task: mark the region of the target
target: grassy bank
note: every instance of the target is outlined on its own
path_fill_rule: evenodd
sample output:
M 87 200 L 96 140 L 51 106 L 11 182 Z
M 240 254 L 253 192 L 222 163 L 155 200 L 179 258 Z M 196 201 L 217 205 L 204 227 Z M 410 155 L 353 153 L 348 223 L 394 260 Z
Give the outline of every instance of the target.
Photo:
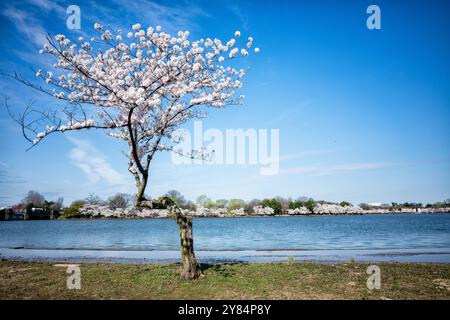
M 177 272 L 179 267 L 175 265 L 130 265 L 108 264 L 81 264 L 81 290 L 68 290 L 66 286 L 67 273 L 65 267 L 58 267 L 48 263 L 0 261 L 0 299 L 450 299 L 450 265 L 389 263 L 380 264 L 382 281 L 380 290 L 368 290 L 366 286 L 367 277 L 366 270 L 368 264 L 351 263 L 330 265 L 307 263 L 285 263 L 225 264 L 203 265 L 205 277 L 189 282 L 179 278 Z

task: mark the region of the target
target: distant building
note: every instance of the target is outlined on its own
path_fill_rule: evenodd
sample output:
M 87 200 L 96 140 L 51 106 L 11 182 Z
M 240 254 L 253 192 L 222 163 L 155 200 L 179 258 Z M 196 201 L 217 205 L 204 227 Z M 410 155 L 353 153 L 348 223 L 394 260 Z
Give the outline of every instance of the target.
M 31 208 L 20 210 L 14 210 L 11 208 L 0 208 L 0 221 L 24 220 L 51 220 L 56 219 L 61 215 L 60 211 L 54 210 L 49 210 L 41 208 Z
M 0 208 L 0 221 L 20 220 L 25 220 L 26 218 L 25 213 L 18 211 L 16 211 L 11 208 Z
M 50 220 L 57 219 L 60 215 L 60 211 L 40 208 L 35 208 L 34 207 L 26 209 L 26 215 L 25 220 Z
M 9 219 L 10 210 L 12 209 L 8 208 L 0 208 L 0 221 L 4 221 L 9 220 L 8 217 Z

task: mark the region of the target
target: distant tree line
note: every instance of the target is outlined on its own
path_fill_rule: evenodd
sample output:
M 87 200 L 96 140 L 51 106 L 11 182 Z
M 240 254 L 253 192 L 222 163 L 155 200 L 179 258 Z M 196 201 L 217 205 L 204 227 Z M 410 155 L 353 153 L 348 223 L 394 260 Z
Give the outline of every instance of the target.
M 64 198 L 60 197 L 55 201 L 51 201 L 46 199 L 44 195 L 34 190 L 30 190 L 22 200 L 17 204 L 12 207 L 15 211 L 25 210 L 29 210 L 32 208 L 38 208 L 43 209 L 47 211 L 60 211 L 63 207 Z
M 295 199 L 279 197 L 260 199 L 254 199 L 247 201 L 238 198 L 213 200 L 205 195 L 198 196 L 194 202 L 188 199 L 176 190 L 170 190 L 161 197 L 170 197 L 179 207 L 189 210 L 194 210 L 199 207 L 203 207 L 209 209 L 225 209 L 229 212 L 243 208 L 246 214 L 250 214 L 254 213 L 254 207 L 259 206 L 272 208 L 275 215 L 284 214 L 290 209 L 305 207 L 312 213 L 316 204 L 338 204 L 342 206 L 352 206 L 352 203 L 345 201 L 339 203 L 324 201 L 302 196 Z M 107 206 L 111 209 L 123 209 L 134 204 L 134 195 L 123 193 L 118 193 L 104 200 L 95 194 L 89 194 L 85 199 L 73 201 L 69 207 L 63 208 L 63 198 L 59 198 L 55 201 L 49 201 L 40 193 L 36 191 L 29 191 L 22 201 L 12 208 L 14 209 L 41 208 L 49 210 L 63 210 L 62 218 L 80 217 L 79 209 L 85 205 L 96 205 Z M 445 201 L 425 204 L 412 202 L 384 204 L 375 206 L 370 204 L 364 203 L 358 204 L 362 209 L 367 210 L 378 208 L 394 210 L 404 208 L 416 209 L 417 208 L 441 208 L 450 206 L 450 199 L 446 199 Z M 146 198 L 151 199 L 148 195 Z

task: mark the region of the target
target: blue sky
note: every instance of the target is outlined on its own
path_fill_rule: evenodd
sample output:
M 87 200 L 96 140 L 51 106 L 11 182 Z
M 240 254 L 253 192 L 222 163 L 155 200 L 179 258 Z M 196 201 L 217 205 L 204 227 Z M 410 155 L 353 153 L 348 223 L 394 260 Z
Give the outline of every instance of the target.
M 330 201 L 373 202 L 409 201 L 426 202 L 440 201 L 450 197 L 450 10 L 448 2 L 404 1 L 296 1 L 192 1 L 69 1 L 29 0 L 3 2 L 0 6 L 0 69 L 7 72 L 18 71 L 30 79 L 34 78 L 33 70 L 49 63 L 37 53 L 46 31 L 52 34 L 62 33 L 72 37 L 93 34 L 93 23 L 98 22 L 124 28 L 137 22 L 145 26 L 161 25 L 165 31 L 189 30 L 193 39 L 207 36 L 228 39 L 238 29 L 245 37 L 253 36 L 262 53 L 250 58 L 243 92 L 246 96 L 245 105 L 211 112 L 203 127 L 224 130 L 228 128 L 280 129 L 280 172 L 273 176 L 261 176 L 258 165 L 173 165 L 168 154 L 159 154 L 151 171 L 149 195 L 157 196 L 175 188 L 192 199 L 204 193 L 213 198 L 260 198 L 276 196 L 306 196 Z M 134 185 L 121 152 L 126 147 L 100 133 L 84 132 L 50 137 L 39 146 L 26 152 L 27 144 L 21 135 L 20 129 L 8 116 L 4 108 L 0 108 L 0 206 L 15 203 L 30 189 L 41 191 L 49 200 L 64 196 L 66 204 L 93 192 L 105 198 L 117 192 L 134 192 Z M 38 106 L 46 106 L 52 101 L 6 78 L 0 78 L 0 93 L 8 95 L 11 104 L 19 110 L 33 97 Z M 67 30 L 65 9 L 73 3 L 81 7 L 81 31 Z M 381 30 L 368 30 L 366 26 L 366 7 L 376 3 L 381 9 Z

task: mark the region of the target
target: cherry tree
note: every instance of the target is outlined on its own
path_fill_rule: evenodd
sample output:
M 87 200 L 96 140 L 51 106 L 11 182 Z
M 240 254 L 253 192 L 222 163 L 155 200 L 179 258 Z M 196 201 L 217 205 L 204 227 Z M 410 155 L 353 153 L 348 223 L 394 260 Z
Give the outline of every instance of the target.
M 144 197 L 149 178 L 149 169 L 156 153 L 160 151 L 180 152 L 174 146 L 183 138 L 177 135 L 177 129 L 191 119 L 204 116 L 206 107 L 221 108 L 242 103 L 244 97 L 238 93 L 243 84 L 244 69 L 237 67 L 242 58 L 248 56 L 251 51 L 258 53 L 260 48 L 253 48 L 253 38 L 240 39 L 240 32 L 236 31 L 233 37 L 226 42 L 209 38 L 190 41 L 188 31 L 181 31 L 175 36 L 163 32 L 160 27 L 143 29 L 140 24 L 134 24 L 127 33 L 109 28 L 96 23 L 94 27 L 97 35 L 90 39 L 79 38 L 73 41 L 60 33 L 54 37 L 47 36 L 47 41 L 40 53 L 51 57 L 54 62 L 52 70 L 37 70 L 36 75 L 43 83 L 31 81 L 16 73 L 8 75 L 24 84 L 59 100 L 59 106 L 43 110 L 30 103 L 19 115 L 12 112 L 5 98 L 5 103 L 12 117 L 21 125 L 23 134 L 30 143 L 30 148 L 41 144 L 45 138 L 52 134 L 72 131 L 101 129 L 112 137 L 125 141 L 128 146 L 128 169 L 134 178 L 137 190 L 135 197 L 137 207 L 167 207 L 179 226 L 181 245 L 182 268 L 181 275 L 188 279 L 197 278 L 201 273 L 193 250 L 192 218 L 188 216 L 168 197 L 161 198 L 158 203 Z M 194 150 L 182 155 L 190 157 L 204 157 L 202 150 Z M 238 48 L 238 40 L 244 43 Z

